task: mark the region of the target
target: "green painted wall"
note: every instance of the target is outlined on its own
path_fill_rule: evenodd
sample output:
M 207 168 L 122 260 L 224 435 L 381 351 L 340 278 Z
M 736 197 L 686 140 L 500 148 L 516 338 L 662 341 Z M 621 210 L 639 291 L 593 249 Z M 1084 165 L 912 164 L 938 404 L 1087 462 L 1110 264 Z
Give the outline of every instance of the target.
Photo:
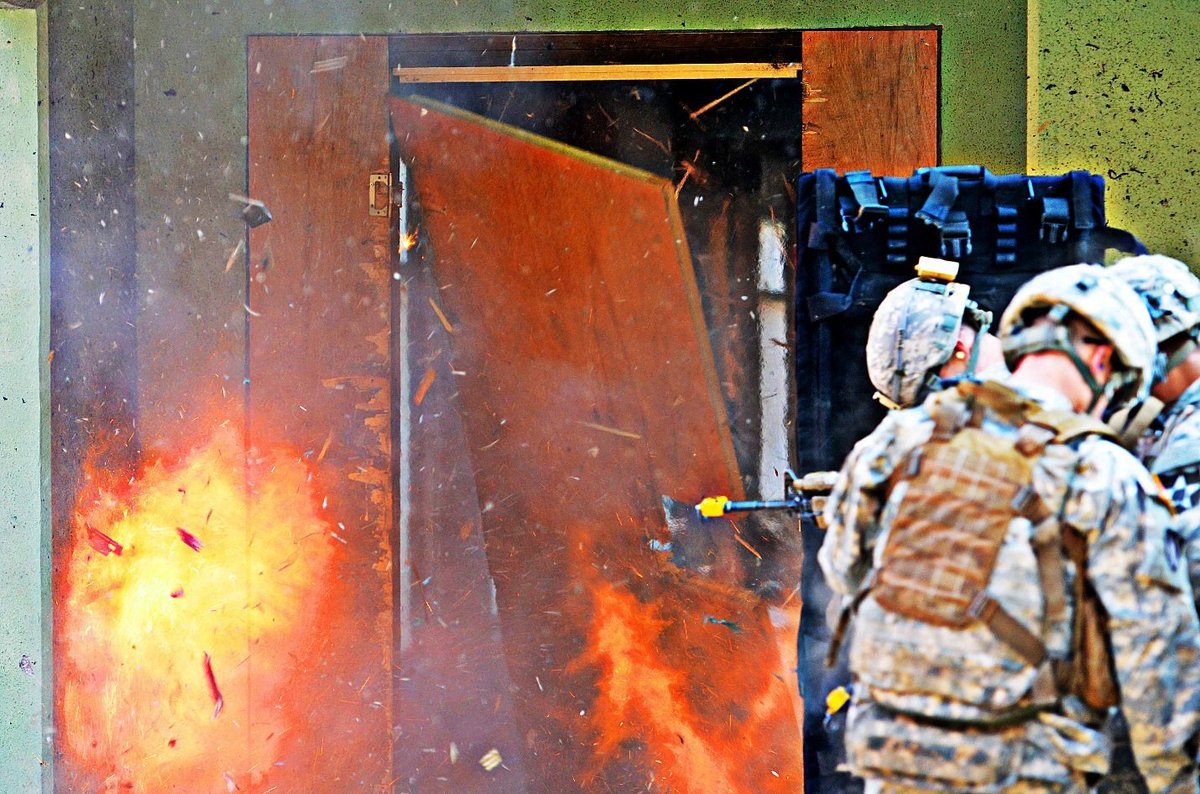
M 41 28 L 38 11 L 0 9 L 0 175 L 0 284 L 0 383 L 0 537 L 3 541 L 0 568 L 4 605 L 0 612 L 0 773 L 5 791 L 39 791 L 51 756 L 43 741 L 49 677 L 44 630 L 47 626 L 43 584 L 48 574 L 48 390 L 44 388 L 48 325 L 47 270 L 43 267 L 41 153 L 44 149 L 39 118 L 39 96 L 44 95 L 38 54 Z
M 570 0 L 395 2 L 373 0 L 336 4 L 296 0 L 208 0 L 139 0 L 135 20 L 136 132 L 139 310 L 138 324 L 140 438 L 147 449 L 165 445 L 212 401 L 224 401 L 230 414 L 236 413 L 242 376 L 243 324 L 242 291 L 222 269 L 244 228 L 227 196 L 245 189 L 245 36 L 250 33 L 352 33 L 646 29 L 795 29 L 867 26 L 942 25 L 942 153 L 947 163 L 984 163 L 1000 174 L 1024 169 L 1025 55 L 1025 0 L 1004 0 L 968 5 L 956 0 L 912 0 L 904 4 L 859 0 L 772 0 L 755 2 L 634 0 L 591 3 Z M 199 343 L 213 355 L 179 360 L 178 343 L 183 337 Z M 172 394 L 176 382 L 209 384 L 187 396 Z
M 1081 167 L 1108 176 L 1107 204 L 1111 223 L 1132 230 L 1153 250 L 1180 258 L 1196 269 L 1200 264 L 1200 190 L 1196 190 L 1200 149 L 1200 75 L 1200 5 L 1192 0 L 1144 0 L 1134 3 L 1068 0 L 1040 0 L 1031 3 L 1029 127 L 1028 159 L 1031 170 L 1047 174 Z

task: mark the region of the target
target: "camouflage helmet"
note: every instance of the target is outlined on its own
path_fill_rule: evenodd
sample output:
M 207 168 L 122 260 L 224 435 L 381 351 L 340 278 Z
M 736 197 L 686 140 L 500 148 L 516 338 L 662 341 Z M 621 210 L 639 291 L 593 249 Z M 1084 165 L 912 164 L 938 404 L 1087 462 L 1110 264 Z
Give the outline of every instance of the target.
M 1019 289 L 1002 316 L 999 331 L 1007 365 L 1013 370 L 1022 357 L 1029 353 L 1056 350 L 1067 354 L 1091 389 L 1096 402 L 1106 394 L 1114 405 L 1146 397 L 1159 366 L 1153 322 L 1136 292 L 1117 275 L 1098 265 L 1077 264 L 1046 271 L 1034 277 Z M 1113 346 L 1115 363 L 1108 383 L 1101 387 L 1078 355 L 1068 333 L 1066 323 L 1071 312 L 1089 322 Z M 1052 325 L 1035 325 L 1034 320 L 1047 315 L 1054 321 Z
M 939 371 L 952 356 L 965 315 L 972 315 L 977 327 L 986 330 L 991 321 L 990 313 L 981 311 L 969 297 L 969 285 L 953 281 L 957 267 L 931 276 L 933 266 L 957 264 L 923 258 L 917 269 L 923 275 L 900 284 L 887 294 L 877 309 L 870 326 L 866 348 L 868 372 L 882 402 L 891 407 L 907 407 L 920 402 L 930 390 L 937 388 Z
M 1145 304 L 1153 321 L 1160 350 L 1169 356 L 1165 368 L 1167 372 L 1179 364 L 1195 349 L 1200 331 L 1200 281 L 1183 262 L 1163 255 L 1149 254 L 1121 259 L 1110 268 L 1137 292 Z

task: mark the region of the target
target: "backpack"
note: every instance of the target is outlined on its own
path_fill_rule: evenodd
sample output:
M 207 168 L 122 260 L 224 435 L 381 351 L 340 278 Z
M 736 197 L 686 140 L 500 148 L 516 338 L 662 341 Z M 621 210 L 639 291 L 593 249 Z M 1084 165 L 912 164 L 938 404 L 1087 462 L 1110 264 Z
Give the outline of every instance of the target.
M 930 439 L 910 452 L 888 479 L 887 508 L 892 516 L 881 555 L 840 622 L 833 654 L 852 610 L 861 609 L 850 665 L 881 706 L 915 717 L 987 727 L 1016 723 L 1054 705 L 1062 695 L 1073 694 L 1093 708 L 1104 709 L 1118 702 L 1101 605 L 1088 586 L 1086 538 L 1059 522 L 1059 505 L 1047 504 L 1034 486 L 1034 466 L 1043 455 L 1056 455 L 1070 472 L 1079 460 L 1074 444 L 1091 434 L 1113 435 L 1102 423 L 1074 413 L 1046 411 L 1001 384 L 964 382 L 930 397 L 925 405 L 935 424 Z M 1003 581 L 993 581 L 1004 544 L 1009 548 Z M 1025 531 L 1032 553 L 1022 556 L 1016 534 Z M 1077 572 L 1069 588 L 1065 560 L 1071 559 Z M 1006 593 L 1007 608 L 990 591 Z M 1008 426 L 1009 432 L 996 433 L 995 423 Z

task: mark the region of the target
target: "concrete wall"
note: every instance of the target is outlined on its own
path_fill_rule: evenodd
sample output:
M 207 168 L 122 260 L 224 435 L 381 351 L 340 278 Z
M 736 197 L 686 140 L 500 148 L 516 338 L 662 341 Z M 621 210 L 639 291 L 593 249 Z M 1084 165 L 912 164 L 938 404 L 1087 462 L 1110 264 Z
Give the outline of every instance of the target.
M 0 612 L 0 774 L 6 791 L 37 791 L 49 776 L 50 751 L 44 739 L 50 679 L 47 635 L 48 579 L 49 478 L 47 405 L 48 285 L 42 236 L 45 188 L 40 177 L 45 144 L 39 110 L 45 86 L 40 12 L 29 10 L 0 10 L 0 175 L 0 284 L 0 422 L 0 550 L 0 581 L 5 602 Z
M 1028 160 L 1033 173 L 1051 173 L 1080 168 L 1107 175 L 1109 223 L 1134 231 L 1150 249 L 1180 258 L 1198 270 L 1200 265 L 1200 192 L 1197 188 L 1197 162 L 1200 149 L 1200 66 L 1194 55 L 1200 48 L 1200 7 L 1192 0 L 1146 0 L 1137 3 L 1073 2 L 1066 0 L 1032 0 L 1030 4 L 1030 60 Z

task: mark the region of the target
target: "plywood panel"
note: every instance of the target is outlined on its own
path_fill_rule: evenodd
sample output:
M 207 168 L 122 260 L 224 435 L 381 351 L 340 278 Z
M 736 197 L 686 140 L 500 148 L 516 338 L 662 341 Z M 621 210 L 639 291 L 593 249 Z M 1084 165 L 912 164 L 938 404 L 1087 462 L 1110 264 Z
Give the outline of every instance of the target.
M 938 31 L 933 29 L 907 30 L 844 30 L 806 31 L 803 35 L 803 78 L 806 88 L 803 115 L 802 163 L 805 171 L 831 167 L 840 171 L 868 169 L 877 174 L 905 175 L 918 167 L 938 165 Z
M 566 790 L 589 786 L 702 788 L 724 778 L 735 791 L 796 790 L 800 774 L 798 730 L 771 631 L 755 599 L 742 590 L 736 527 L 722 520 L 713 525 L 714 544 L 698 575 L 673 569 L 660 545 L 671 541 L 660 509 L 662 494 L 688 499 L 719 491 L 740 496 L 740 483 L 672 185 L 650 175 L 430 101 L 391 99 L 398 148 L 409 169 L 421 247 L 432 263 L 437 293 L 429 297 L 449 329 L 458 389 L 524 746 L 518 748 L 541 790 Z M 752 713 L 731 704 L 761 703 Z
M 323 491 L 322 508 L 334 527 L 327 542 L 335 545 L 334 567 L 326 581 L 335 608 L 312 619 L 315 647 L 308 659 L 296 660 L 304 675 L 285 705 L 300 712 L 290 756 L 270 777 L 283 790 L 370 790 L 391 782 L 392 675 L 391 548 L 392 516 L 390 426 L 391 414 L 390 305 L 391 276 L 388 219 L 367 214 L 368 174 L 388 169 L 387 116 L 381 101 L 388 85 L 387 37 L 262 37 L 248 39 L 248 195 L 265 203 L 275 219 L 251 231 L 249 238 L 247 436 L 253 457 L 255 447 L 284 441 L 315 468 L 315 480 Z

